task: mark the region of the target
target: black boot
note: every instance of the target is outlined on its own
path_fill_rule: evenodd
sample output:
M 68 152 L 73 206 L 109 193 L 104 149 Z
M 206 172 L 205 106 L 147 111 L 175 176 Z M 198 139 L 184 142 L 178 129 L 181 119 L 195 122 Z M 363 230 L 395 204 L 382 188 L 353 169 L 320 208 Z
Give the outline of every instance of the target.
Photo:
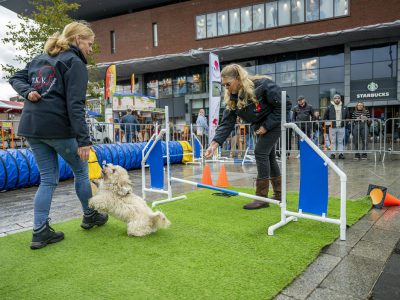
M 270 179 L 267 178 L 263 179 L 257 179 L 256 182 L 256 195 L 262 197 L 266 197 L 268 196 L 269 184 L 269 180 Z M 253 201 L 243 206 L 244 209 L 246 209 L 250 210 L 264 208 L 269 207 L 269 203 L 267 202 L 262 201 L 258 200 L 253 200 Z
M 51 219 L 48 219 L 44 225 L 43 225 L 38 229 L 37 230 L 33 230 L 33 235 L 31 244 L 30 248 L 33 250 L 39 249 L 44 247 L 48 245 L 49 244 L 56 243 L 64 239 L 64 233 L 62 232 L 55 232 L 55 231 L 49 224 L 49 220 Z
M 84 229 L 90 229 L 95 226 L 95 225 L 100 226 L 104 225 L 108 220 L 108 215 L 106 214 L 99 213 L 99 212 L 95 210 L 90 214 L 88 215 L 84 214 L 81 225 L 80 226 Z

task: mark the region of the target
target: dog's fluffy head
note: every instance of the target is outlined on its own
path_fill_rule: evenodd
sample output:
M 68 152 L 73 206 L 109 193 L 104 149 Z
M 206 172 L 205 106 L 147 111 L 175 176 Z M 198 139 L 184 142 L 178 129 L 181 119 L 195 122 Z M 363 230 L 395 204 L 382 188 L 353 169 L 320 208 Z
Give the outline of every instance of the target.
M 156 228 L 165 228 L 169 227 L 171 223 L 163 213 L 159 211 L 157 211 L 154 216 L 153 219 L 153 224 L 154 224 Z
M 104 182 L 104 184 L 110 186 L 113 191 L 122 196 L 124 196 L 132 192 L 132 188 L 128 173 L 124 168 L 111 164 L 107 164 L 103 166 L 102 171 Z

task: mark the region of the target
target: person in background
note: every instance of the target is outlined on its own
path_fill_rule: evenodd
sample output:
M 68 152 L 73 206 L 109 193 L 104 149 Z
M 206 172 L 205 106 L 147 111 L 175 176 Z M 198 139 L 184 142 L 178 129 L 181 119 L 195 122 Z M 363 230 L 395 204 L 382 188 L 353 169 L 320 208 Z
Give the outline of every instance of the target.
M 355 159 L 367 159 L 367 153 L 364 152 L 367 150 L 368 127 L 370 124 L 370 113 L 365 107 L 363 102 L 359 101 L 356 105 L 354 112 L 352 114 L 352 119 L 354 120 L 352 124 L 352 132 L 353 138 L 354 150 L 359 152 L 355 152 Z
M 341 96 L 339 94 L 335 94 L 330 104 L 325 112 L 323 119 L 330 122 L 326 122 L 329 129 L 329 134 L 331 138 L 331 150 L 339 153 L 339 159 L 345 159 L 343 152 L 344 150 L 345 124 L 342 120 L 349 119 L 349 112 L 346 106 L 342 104 Z M 335 154 L 331 152 L 330 158 L 333 159 L 335 158 Z
M 313 142 L 318 146 L 320 145 L 321 137 L 322 128 L 321 127 L 321 122 L 320 112 L 317 110 L 314 111 L 314 116 L 313 118 L 315 122 L 313 124 Z
M 314 112 L 313 107 L 307 103 L 305 97 L 303 96 L 299 96 L 297 100 L 297 104 L 293 109 L 293 118 L 294 122 L 296 122 L 299 127 L 309 138 L 311 137 L 312 129 L 312 123 L 309 122 L 313 120 Z M 298 150 L 300 147 L 300 139 L 298 142 Z M 301 156 L 299 155 L 296 157 L 298 158 Z
M 214 138 L 205 153 L 205 158 L 211 158 L 218 146 L 223 144 L 232 131 L 235 125 L 238 116 L 246 123 L 250 123 L 254 126 L 255 134 L 259 135 L 254 151 L 257 168 L 256 195 L 263 197 L 268 197 L 269 185 L 271 181 L 274 193 L 271 198 L 280 201 L 281 199 L 281 175 L 279 166 L 276 160 L 275 151 L 275 147 L 281 134 L 281 101 L 285 101 L 286 108 L 290 111 L 291 105 L 290 99 L 285 99 L 281 100 L 281 88 L 265 76 L 249 76 L 248 72 L 241 66 L 237 64 L 231 64 L 223 68 L 221 73 L 222 85 L 225 89 L 224 98 L 226 105 L 222 120 L 216 131 Z M 268 207 L 268 203 L 263 201 L 255 200 L 242 207 L 245 209 L 258 209 Z
M 85 118 L 85 104 L 88 76 L 86 65 L 88 57 L 91 53 L 95 35 L 86 22 L 73 22 L 65 26 L 62 33 L 57 33 L 49 37 L 44 47 L 44 53 L 33 58 L 24 69 L 17 72 L 11 77 L 9 82 L 13 87 L 25 100 L 18 131 L 18 135 L 26 137 L 31 148 L 40 172 L 40 184 L 34 198 L 34 218 L 32 242 L 30 248 L 34 250 L 45 247 L 49 244 L 58 242 L 64 239 L 64 233 L 55 231 L 49 224 L 49 214 L 54 191 L 59 181 L 59 171 L 58 154 L 68 163 L 74 174 L 75 191 L 80 201 L 84 213 L 81 227 L 87 229 L 106 224 L 109 215 L 100 213 L 88 207 L 88 201 L 93 196 L 88 176 L 88 160 L 91 147 L 91 143 Z
M 128 107 L 126 115 L 123 116 L 121 120 L 121 128 L 124 132 L 126 141 L 127 143 L 131 143 L 135 141 L 136 133 L 139 124 L 135 115 L 133 115 L 132 110 L 133 109 L 129 108 Z
M 205 145 L 206 141 L 206 136 L 208 136 L 208 132 L 209 128 L 208 125 L 208 121 L 205 115 L 205 111 L 204 109 L 200 109 L 196 120 L 196 134 L 198 137 L 203 146 Z

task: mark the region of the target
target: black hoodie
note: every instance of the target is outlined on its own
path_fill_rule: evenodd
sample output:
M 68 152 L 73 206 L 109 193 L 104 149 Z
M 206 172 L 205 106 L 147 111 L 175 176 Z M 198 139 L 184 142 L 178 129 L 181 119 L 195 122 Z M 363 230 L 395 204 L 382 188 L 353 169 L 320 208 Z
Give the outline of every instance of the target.
M 12 86 L 20 95 L 26 99 L 24 105 L 18 131 L 18 135 L 26 137 L 54 139 L 76 138 L 79 147 L 91 145 L 88 129 L 85 119 L 85 102 L 88 77 L 86 66 L 87 61 L 80 50 L 72 44 L 69 49 L 53 57 L 46 54 L 42 54 L 35 57 L 24 69 L 17 72 L 9 81 Z M 32 91 L 36 91 L 41 95 L 41 99 L 37 102 L 32 102 L 27 99 L 27 95 Z

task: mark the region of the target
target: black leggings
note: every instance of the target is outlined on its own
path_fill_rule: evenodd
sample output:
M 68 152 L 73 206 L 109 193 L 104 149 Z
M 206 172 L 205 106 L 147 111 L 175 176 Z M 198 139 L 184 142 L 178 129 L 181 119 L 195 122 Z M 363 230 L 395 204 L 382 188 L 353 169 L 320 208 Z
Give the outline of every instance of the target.
M 279 166 L 276 160 L 275 151 L 275 146 L 278 140 L 281 135 L 280 127 L 279 127 L 267 132 L 265 135 L 259 136 L 255 148 L 255 156 L 257 168 L 258 175 L 257 176 L 258 179 L 262 179 L 276 177 L 281 175 Z

